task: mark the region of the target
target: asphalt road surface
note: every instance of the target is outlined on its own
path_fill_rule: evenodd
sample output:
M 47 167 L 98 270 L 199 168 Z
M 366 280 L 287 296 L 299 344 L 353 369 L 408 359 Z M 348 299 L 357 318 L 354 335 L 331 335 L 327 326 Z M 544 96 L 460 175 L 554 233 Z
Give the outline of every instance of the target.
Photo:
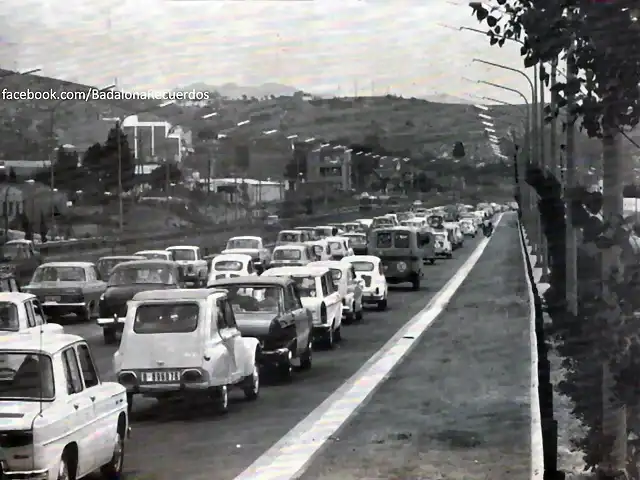
M 276 442 L 356 372 L 396 331 L 425 306 L 436 292 L 441 289 L 474 249 L 480 239 L 468 239 L 463 249 L 456 251 L 452 260 L 437 260 L 435 265 L 426 265 L 426 277 L 420 292 L 410 291 L 408 287 L 393 287 L 389 297 L 389 308 L 386 312 L 366 311 L 362 323 L 343 327 L 343 342 L 333 351 L 314 351 L 313 368 L 308 372 L 299 372 L 290 385 L 267 384 L 262 390 L 260 398 L 255 402 L 245 402 L 240 391 L 232 391 L 230 413 L 223 417 L 216 415 L 206 403 L 195 404 L 189 403 L 159 406 L 154 400 L 136 401 L 132 418 L 132 438 L 127 445 L 125 471 L 127 480 L 174 480 L 178 478 L 189 480 L 231 480 Z M 82 324 L 65 327 L 68 332 L 81 334 L 90 341 L 102 378 L 113 378 L 111 359 L 116 347 L 102 345 L 101 332 L 97 326 Z
M 503 218 L 481 258 L 446 308 L 405 360 L 357 415 L 325 445 L 325 449 L 313 462 L 301 479 L 306 480 L 399 479 L 529 480 L 530 476 L 530 395 L 529 314 L 527 290 L 514 214 L 507 214 Z

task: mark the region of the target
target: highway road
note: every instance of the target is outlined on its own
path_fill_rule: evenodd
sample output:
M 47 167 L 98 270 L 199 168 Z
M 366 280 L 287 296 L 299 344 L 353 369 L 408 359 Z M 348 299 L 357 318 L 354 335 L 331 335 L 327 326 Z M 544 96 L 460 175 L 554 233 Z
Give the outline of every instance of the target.
M 258 401 L 249 403 L 243 400 L 241 392 L 235 392 L 229 414 L 223 417 L 216 415 L 208 404 L 192 404 L 186 403 L 160 406 L 152 400 L 135 403 L 132 419 L 133 437 L 127 445 L 125 471 L 129 479 L 162 480 L 173 480 L 177 478 L 192 480 L 232 480 L 344 383 L 410 319 L 425 307 L 434 294 L 440 290 L 465 261 L 478 243 L 480 238 L 467 240 L 463 249 L 456 251 L 452 260 L 438 260 L 435 265 L 426 267 L 426 279 L 419 293 L 400 287 L 392 289 L 389 299 L 389 308 L 387 312 L 367 311 L 361 323 L 347 326 L 343 329 L 343 342 L 333 351 L 315 351 L 312 371 L 299 373 L 289 385 L 266 384 Z M 113 379 L 111 359 L 116 347 L 102 345 L 101 332 L 96 325 L 68 325 L 65 330 L 85 336 L 92 346 L 101 376 L 105 379 Z

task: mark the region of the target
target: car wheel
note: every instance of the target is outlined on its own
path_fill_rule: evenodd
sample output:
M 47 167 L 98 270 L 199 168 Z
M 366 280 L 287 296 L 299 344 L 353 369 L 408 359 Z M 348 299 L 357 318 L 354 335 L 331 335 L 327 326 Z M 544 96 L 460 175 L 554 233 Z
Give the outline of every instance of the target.
M 134 402 L 134 397 L 133 393 L 128 393 L 126 394 L 127 402 L 127 411 L 128 415 L 131 415 L 132 410 Z
M 412 289 L 415 291 L 419 290 L 421 285 L 421 282 L 419 274 L 416 273 L 413 278 L 411 284 L 412 282 Z
M 353 305 L 350 313 L 346 314 L 344 319 L 344 323 L 348 324 L 353 323 L 355 319 L 355 315 L 353 309 Z
M 225 385 L 216 388 L 213 394 L 214 398 L 214 404 L 218 413 L 223 414 L 227 414 L 229 409 L 228 394 L 228 387 Z
M 329 328 L 325 334 L 325 338 L 324 338 L 327 349 L 333 349 L 335 346 L 334 329 L 332 324 L 331 328 Z
M 69 472 L 69 468 L 67 460 L 63 454 L 63 458 L 61 458 L 60 464 L 58 470 L 57 476 L 57 480 L 71 480 L 71 478 Z
M 339 342 L 342 340 L 341 333 L 341 327 L 337 327 L 339 328 L 335 329 L 334 336 L 334 342 L 338 343 Z
M 312 343 L 311 338 L 308 343 L 308 345 L 305 351 L 302 355 L 301 357 L 300 366 L 301 370 L 310 370 L 312 366 Z
M 105 345 L 109 345 L 113 344 L 117 342 L 117 332 L 115 329 L 111 328 L 103 328 L 103 337 Z
M 377 302 L 377 308 L 379 311 L 383 311 L 387 309 L 387 299 L 385 298 Z
M 77 312 L 77 316 L 78 320 L 82 322 L 86 322 L 90 321 L 91 317 L 91 310 L 92 308 L 90 303 L 82 309 Z
M 251 375 L 246 379 L 246 383 L 243 389 L 244 390 L 245 398 L 250 401 L 256 400 L 258 398 L 260 389 L 260 381 L 259 366 L 257 362 L 254 365 L 254 369 Z
M 124 457 L 124 448 L 125 446 L 123 434 L 121 432 L 117 432 L 117 436 L 112 458 L 108 463 L 102 466 L 100 470 L 103 477 L 108 480 L 119 480 L 122 476 Z
M 290 349 L 288 353 L 288 358 L 278 365 L 278 372 L 281 380 L 286 382 L 291 380 L 293 376 L 292 354 Z
M 436 264 L 435 263 L 435 258 L 430 258 L 429 260 L 429 264 L 432 265 Z
M 355 317 L 355 321 L 362 321 L 363 317 L 363 307 L 361 307 L 361 308 L 357 313 L 356 311 Z

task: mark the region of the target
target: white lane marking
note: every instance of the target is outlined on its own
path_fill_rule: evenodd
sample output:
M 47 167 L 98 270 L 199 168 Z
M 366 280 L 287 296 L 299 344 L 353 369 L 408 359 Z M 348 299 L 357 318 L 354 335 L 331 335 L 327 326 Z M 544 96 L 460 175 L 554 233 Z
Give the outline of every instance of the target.
M 365 405 L 367 401 L 415 346 L 421 337 L 447 305 L 479 259 L 491 237 L 482 240 L 466 261 L 439 292 L 432 299 L 425 308 L 411 319 L 349 379 L 320 405 L 238 476 L 234 480 L 292 480 L 300 477 L 323 446 L 339 429 Z M 502 218 L 502 213 L 495 222 L 496 228 Z
M 544 476 L 544 458 L 541 414 L 539 394 L 538 361 L 539 363 L 536 330 L 536 323 L 535 300 L 531 281 L 528 274 L 527 255 L 525 248 L 529 242 L 519 221 L 518 223 L 519 231 L 522 236 L 521 243 L 521 252 L 528 291 L 528 296 L 530 312 L 530 344 L 531 348 L 530 383 L 530 433 L 531 465 L 530 478 L 533 480 L 541 480 Z

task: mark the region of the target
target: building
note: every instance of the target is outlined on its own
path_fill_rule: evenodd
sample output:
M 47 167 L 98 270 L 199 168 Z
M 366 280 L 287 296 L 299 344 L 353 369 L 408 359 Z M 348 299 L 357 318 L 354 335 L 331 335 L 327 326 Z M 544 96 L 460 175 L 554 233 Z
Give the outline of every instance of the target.
M 347 191 L 351 190 L 352 186 L 351 173 L 352 175 L 352 163 L 351 152 L 344 147 L 325 144 L 320 144 L 309 150 L 306 156 L 306 181 L 310 183 L 323 184 L 332 186 L 338 190 Z
M 181 162 L 186 149 L 185 133 L 180 126 L 173 126 L 167 122 L 159 121 L 141 121 L 137 115 L 131 115 L 123 120 L 122 127 L 129 140 L 130 146 L 136 160 L 138 174 L 146 163 L 163 163 L 167 161 Z
M 285 182 L 273 181 L 267 181 L 243 178 L 214 178 L 210 179 L 212 192 L 227 194 L 229 201 L 235 201 L 248 202 L 248 206 L 261 204 L 283 202 L 286 188 Z M 202 184 L 206 184 L 206 179 L 202 179 L 198 181 Z

